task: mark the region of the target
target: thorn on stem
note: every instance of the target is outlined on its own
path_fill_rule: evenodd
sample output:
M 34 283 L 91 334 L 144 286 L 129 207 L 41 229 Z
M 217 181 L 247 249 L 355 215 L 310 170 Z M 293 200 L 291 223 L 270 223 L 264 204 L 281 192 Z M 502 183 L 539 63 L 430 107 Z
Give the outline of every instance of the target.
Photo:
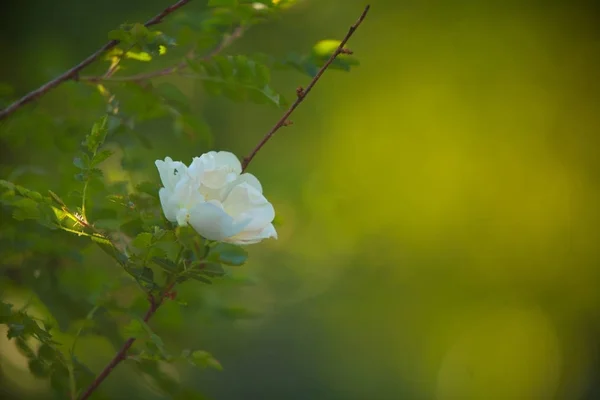
M 293 121 L 289 120 L 287 120 L 281 125 L 284 126 L 289 126 L 293 124 Z
M 169 299 L 171 300 L 175 300 L 176 296 L 177 296 L 177 292 L 173 290 L 165 293 L 164 297 Z
M 304 88 L 303 90 L 302 86 L 299 86 L 296 90 L 296 94 L 298 98 L 300 98 L 304 97 L 305 93 L 304 92 Z
M 351 49 L 345 48 L 341 48 L 343 49 L 340 49 L 339 53 L 341 54 L 345 54 L 350 55 L 354 54 L 354 53 Z

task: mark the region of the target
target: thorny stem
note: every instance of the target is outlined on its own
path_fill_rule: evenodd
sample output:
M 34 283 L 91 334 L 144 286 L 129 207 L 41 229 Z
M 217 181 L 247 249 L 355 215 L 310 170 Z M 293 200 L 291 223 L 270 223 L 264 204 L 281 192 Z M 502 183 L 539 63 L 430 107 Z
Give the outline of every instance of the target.
M 331 65 L 338 55 L 352 53 L 344 47 L 347 42 L 365 18 L 371 6 L 367 5 L 357 21 L 352 25 L 344 38 L 328 60 L 320 69 L 305 89 L 299 88 L 296 90 L 297 98 L 289 108 L 271 129 L 262 139 L 252 151 L 249 155 L 244 158 L 242 164 L 242 171 L 246 170 L 249 164 L 258 152 L 282 126 L 290 125 L 292 123 L 288 119 L 295 109 L 299 106 L 309 93 L 326 70 Z
M 367 6 L 357 21 L 350 28 L 348 32 L 338 47 L 329 59 L 318 72 L 306 88 L 297 90 L 297 99 L 276 124 L 263 138 L 250 154 L 243 161 L 243 170 L 245 170 L 254 157 L 258 152 L 273 135 L 279 129 L 283 126 L 289 125 L 289 117 L 302 101 L 314 86 L 321 76 L 339 54 L 349 53 L 349 51 L 343 47 L 367 15 L 370 6 Z M 79 398 L 79 400 L 86 400 L 110 374 L 116 366 L 127 358 L 127 353 L 137 339 L 129 337 L 117 353 Z M 147 323 L 155 313 L 168 296 L 171 290 L 176 285 L 176 280 L 172 280 L 167 286 L 159 295 L 157 300 L 153 295 L 149 295 L 149 299 L 150 306 L 143 319 Z M 145 74 L 141 79 L 139 75 L 132 80 L 146 79 L 150 77 L 159 76 L 167 74 L 166 70 L 161 70 L 153 73 Z M 218 47 L 218 52 L 224 47 Z
M 119 44 L 119 40 L 111 40 L 91 55 L 75 66 L 57 77 L 41 86 L 37 89 L 30 92 L 1 111 L 0 112 L 0 120 L 5 118 L 23 106 L 46 94 L 48 92 L 64 82 L 77 79 L 79 72 L 99 58 L 103 54 L 107 51 L 113 48 Z M 144 24 L 146 27 L 158 24 L 162 22 L 164 18 L 192 0 L 179 0 L 159 13 Z

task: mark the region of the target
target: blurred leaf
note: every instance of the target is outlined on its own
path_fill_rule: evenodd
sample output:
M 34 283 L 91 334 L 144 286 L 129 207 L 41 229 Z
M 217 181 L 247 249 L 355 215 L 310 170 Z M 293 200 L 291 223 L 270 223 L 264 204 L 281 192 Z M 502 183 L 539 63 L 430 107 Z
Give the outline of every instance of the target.
M 111 150 L 103 150 L 99 152 L 98 152 L 93 158 L 90 164 L 93 167 L 109 158 L 113 153 Z
M 107 116 L 104 116 L 97 122 L 93 124 L 92 130 L 90 134 L 86 136 L 84 143 L 90 153 L 95 154 L 100 146 L 104 143 L 105 138 L 108 131 L 107 126 Z
M 29 371 L 30 369 L 31 374 L 38 378 L 44 378 L 49 376 L 50 374 L 50 370 L 48 366 L 42 360 L 38 359 L 30 359 L 28 363 Z
M 170 83 L 164 83 L 160 84 L 154 88 L 155 92 L 168 101 L 173 104 L 183 108 L 188 108 L 189 103 L 189 99 L 184 95 L 178 87 Z
M 284 99 L 269 86 L 270 78 L 268 67 L 246 56 L 239 55 L 237 56 L 215 56 L 209 61 L 188 60 L 188 64 L 203 83 L 207 92 L 213 95 L 223 95 L 234 101 L 250 101 L 261 104 L 266 103 L 274 104 L 279 107 L 285 104 Z
M 172 273 L 177 271 L 177 266 L 175 263 L 168 259 L 156 257 L 153 257 L 153 262 L 166 271 Z
M 38 357 L 43 360 L 50 362 L 54 361 L 57 357 L 58 356 L 56 350 L 48 344 L 46 343 L 42 343 L 38 350 Z
M 69 372 L 67 368 L 61 363 L 54 362 L 52 366 L 52 369 L 50 377 L 50 382 L 53 389 L 58 393 L 64 396 L 68 394 L 70 389 L 69 376 Z
M 246 251 L 242 247 L 227 243 L 219 243 L 213 248 L 211 250 L 209 254 L 209 260 L 217 260 L 222 263 L 227 265 L 234 266 L 241 266 L 246 262 L 248 255 Z
M 139 249 L 146 249 L 151 246 L 153 238 L 152 234 L 147 232 L 143 232 L 138 235 L 133 239 L 132 244 L 135 247 Z
M 158 198 L 158 193 L 161 186 L 157 185 L 158 184 L 146 181 L 140 183 L 136 186 L 136 190 L 143 193 L 147 194 L 155 198 Z
M 124 332 L 125 336 L 131 338 L 137 338 L 135 339 L 146 337 L 147 333 L 144 327 L 144 323 L 138 319 L 132 319 L 126 327 L 125 325 Z
M 221 371 L 223 370 L 222 365 L 209 353 L 205 351 L 200 350 L 196 350 L 192 352 L 187 358 L 190 363 L 198 367 L 205 368 L 210 368 Z

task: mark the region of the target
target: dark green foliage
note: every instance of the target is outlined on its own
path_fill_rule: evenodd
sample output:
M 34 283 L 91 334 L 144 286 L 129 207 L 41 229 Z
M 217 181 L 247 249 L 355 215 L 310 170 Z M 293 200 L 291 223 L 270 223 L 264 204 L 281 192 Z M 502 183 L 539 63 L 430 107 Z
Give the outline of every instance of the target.
M 245 101 L 251 101 L 259 104 L 268 103 L 278 106 L 286 104 L 281 96 L 274 91 L 269 85 L 270 75 L 268 68 L 264 65 L 248 57 L 241 56 L 217 56 L 208 61 L 188 61 L 189 67 L 196 73 L 196 77 L 202 81 L 207 92 L 213 95 L 223 95 L 236 102 Z
M 101 337 L 117 350 L 128 337 L 137 338 L 127 358 L 139 371 L 147 375 L 167 398 L 196 399 L 205 398 L 161 370 L 161 362 L 220 370 L 223 366 L 207 351 L 184 349 L 160 337 L 165 329 L 141 320 L 150 305 L 164 307 L 177 296 L 178 285 L 196 286 L 195 291 L 212 290 L 205 285 L 226 281 L 239 288 L 250 280 L 229 274 L 229 267 L 239 267 L 247 261 L 248 252 L 236 245 L 206 241 L 189 227 L 177 227 L 164 218 L 158 194 L 160 185 L 150 157 L 165 157 L 163 147 L 171 141 L 190 143 L 197 155 L 212 146 L 213 133 L 202 111 L 191 102 L 193 81 L 202 81 L 203 95 L 225 97 L 233 101 L 285 106 L 283 98 L 271 85 L 271 66 L 293 67 L 311 75 L 328 54 L 322 49 L 307 56 L 276 63 L 270 58 L 239 54 L 225 55 L 229 45 L 254 25 L 276 16 L 293 1 L 210 0 L 206 9 L 175 14 L 158 30 L 139 23 L 125 24 L 109 33 L 109 38 L 121 42 L 94 67 L 98 72 L 64 84 L 40 99 L 35 107 L 21 109 L 0 126 L 2 163 L 0 167 L 0 284 L 29 294 L 44 318 L 33 318 L 25 308 L 17 308 L 7 302 L 0 302 L 0 324 L 7 325 L 7 336 L 26 359 L 32 376 L 47 380 L 60 398 L 77 397 L 92 381 L 99 371 L 88 368 L 83 339 Z M 201 295 L 188 303 L 206 308 L 212 316 L 235 320 L 256 317 L 254 313 L 242 307 L 224 305 L 215 300 L 199 305 Z M 14 99 L 12 87 L 0 83 L 0 107 Z M 355 64 L 349 56 L 335 63 L 341 70 Z M 161 79 L 166 75 L 178 76 L 169 83 Z M 187 300 L 177 298 L 177 308 Z

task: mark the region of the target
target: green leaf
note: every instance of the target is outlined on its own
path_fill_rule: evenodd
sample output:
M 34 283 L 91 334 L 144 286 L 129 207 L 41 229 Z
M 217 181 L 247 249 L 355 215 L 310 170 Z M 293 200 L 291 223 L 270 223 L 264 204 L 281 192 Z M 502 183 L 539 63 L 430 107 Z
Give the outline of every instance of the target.
M 188 97 L 184 95 L 178 87 L 170 83 L 160 83 L 154 90 L 162 97 L 168 101 L 180 107 L 188 108 L 189 102 Z
M 0 301 L 0 323 L 3 322 L 2 318 L 5 318 L 11 315 L 12 315 L 12 309 L 13 305 L 9 303 L 6 303 L 2 301 Z
M 179 283 L 185 281 L 188 277 L 206 284 L 212 285 L 212 281 L 209 279 L 196 272 L 194 272 L 186 275 L 187 276 L 179 277 L 182 278 L 178 281 Z
M 282 97 L 269 86 L 270 78 L 270 73 L 267 66 L 249 57 L 239 55 L 237 56 L 215 56 L 210 60 L 188 61 L 190 67 L 202 81 L 207 92 L 212 95 L 223 95 L 234 101 L 250 101 L 261 104 L 268 103 L 281 107 L 285 103 Z
M 53 347 L 46 343 L 44 343 L 39 347 L 38 352 L 38 357 L 43 360 L 50 362 L 55 360 L 56 359 L 58 355 L 56 351 Z
M 105 138 L 108 131 L 107 126 L 107 116 L 104 116 L 97 122 L 93 125 L 91 133 L 87 135 L 84 144 L 86 146 L 90 153 L 95 154 L 100 146 L 104 143 Z
M 50 382 L 52 387 L 58 394 L 63 395 L 68 393 L 70 387 L 69 378 L 69 372 L 67 368 L 63 364 L 59 362 L 54 362 L 52 366 L 52 371 L 50 377 Z
M 80 157 L 75 157 L 72 164 L 78 168 L 83 170 L 88 168 L 88 163 L 87 163 Z
M 220 277 L 225 275 L 226 273 L 221 264 L 219 263 L 203 262 L 205 263 L 200 263 L 200 273 L 201 273 L 210 277 Z
M 151 182 L 146 181 L 138 184 L 135 187 L 138 192 L 144 193 L 149 195 L 155 198 L 158 198 L 158 193 L 160 189 L 160 186 L 156 184 Z
M 246 262 L 248 255 L 246 251 L 242 247 L 231 244 L 225 243 L 219 243 L 212 249 L 209 255 L 209 259 L 213 260 L 217 260 L 222 263 L 227 265 L 234 266 L 241 266 Z
M 146 330 L 144 326 L 145 325 L 141 320 L 137 319 L 132 319 L 129 323 L 124 329 L 124 333 L 127 337 L 139 339 L 147 336 Z
M 153 257 L 152 260 L 153 262 L 163 269 L 168 272 L 176 272 L 178 268 L 176 264 L 172 261 L 168 259 L 164 258 L 157 257 Z
M 90 164 L 92 167 L 97 165 L 109 158 L 113 153 L 111 150 L 102 150 L 94 156 Z
M 202 368 L 210 368 L 215 369 L 221 371 L 224 369 L 223 368 L 219 361 L 214 358 L 211 354 L 205 351 L 201 350 L 194 350 L 188 357 L 188 359 L 191 364 Z
M 50 375 L 50 371 L 48 367 L 44 362 L 39 359 L 30 359 L 28 363 L 28 366 L 30 371 L 33 376 L 40 378 L 44 378 Z
M 15 208 L 13 211 L 13 218 L 17 220 L 21 221 L 29 219 L 36 219 L 40 218 L 41 214 L 38 208 L 38 204 L 33 200 L 28 198 L 21 198 L 12 204 Z
M 35 353 L 27 343 L 27 341 L 21 336 L 15 338 L 15 344 L 20 353 L 29 359 L 35 359 L 36 357 Z
M 138 235 L 133 239 L 132 244 L 135 247 L 139 249 L 146 249 L 150 247 L 152 243 L 153 239 L 153 235 L 152 234 L 147 232 L 143 232 Z

